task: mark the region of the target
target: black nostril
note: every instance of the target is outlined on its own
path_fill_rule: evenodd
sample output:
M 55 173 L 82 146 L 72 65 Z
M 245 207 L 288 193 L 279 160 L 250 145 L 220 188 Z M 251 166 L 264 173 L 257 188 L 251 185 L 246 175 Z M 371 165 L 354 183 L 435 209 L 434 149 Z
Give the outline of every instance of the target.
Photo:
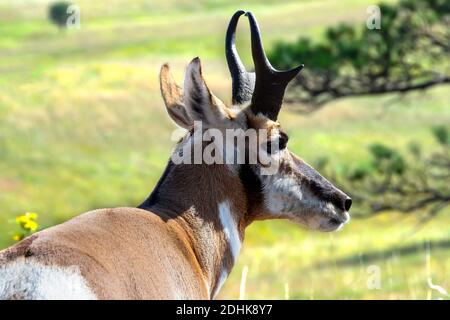
M 344 205 L 345 211 L 349 211 L 352 204 L 352 202 L 351 198 L 347 198 L 344 203 Z

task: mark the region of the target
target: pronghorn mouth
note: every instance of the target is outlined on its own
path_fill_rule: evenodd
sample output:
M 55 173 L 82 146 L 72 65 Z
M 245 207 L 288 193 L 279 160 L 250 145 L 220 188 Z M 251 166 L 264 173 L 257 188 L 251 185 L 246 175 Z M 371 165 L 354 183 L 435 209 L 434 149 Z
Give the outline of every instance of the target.
M 344 211 L 342 214 L 334 216 L 330 218 L 329 219 L 325 226 L 321 225 L 321 230 L 326 232 L 337 231 L 341 230 L 345 224 L 346 224 L 350 221 L 350 217 L 347 211 Z
M 329 221 L 330 224 L 335 225 L 343 224 L 344 223 L 336 218 L 331 218 Z
M 346 211 L 343 212 L 343 213 L 337 216 L 333 217 L 330 218 L 329 222 L 332 224 L 347 224 L 350 220 L 350 216 L 348 212 Z
M 331 232 L 340 230 L 350 221 L 350 217 L 348 211 L 336 212 L 329 212 L 317 211 L 313 210 L 307 214 L 289 214 L 288 219 L 308 229 L 324 232 Z

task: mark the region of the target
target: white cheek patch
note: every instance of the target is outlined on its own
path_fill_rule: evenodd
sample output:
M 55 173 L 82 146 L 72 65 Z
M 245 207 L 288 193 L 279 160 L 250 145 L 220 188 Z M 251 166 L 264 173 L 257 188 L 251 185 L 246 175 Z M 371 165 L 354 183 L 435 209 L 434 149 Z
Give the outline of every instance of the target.
M 276 214 L 285 213 L 290 212 L 293 207 L 303 200 L 306 194 L 297 181 L 293 178 L 284 176 L 280 174 L 278 174 L 271 176 L 266 176 L 263 187 L 265 206 L 271 213 Z
M 30 260 L 18 260 L 0 266 L 0 299 L 17 299 L 50 300 L 94 300 L 98 298 L 88 286 L 86 281 L 75 267 L 70 267 L 64 268 L 56 266 L 49 266 Z
M 308 188 L 299 183 L 299 181 L 292 176 L 288 176 L 281 173 L 271 176 L 263 177 L 263 183 L 264 203 L 267 211 L 275 215 L 284 215 L 288 217 L 296 216 L 298 218 L 307 218 L 299 216 L 299 215 L 313 211 L 332 211 L 328 208 L 328 204 L 322 201 L 312 194 Z

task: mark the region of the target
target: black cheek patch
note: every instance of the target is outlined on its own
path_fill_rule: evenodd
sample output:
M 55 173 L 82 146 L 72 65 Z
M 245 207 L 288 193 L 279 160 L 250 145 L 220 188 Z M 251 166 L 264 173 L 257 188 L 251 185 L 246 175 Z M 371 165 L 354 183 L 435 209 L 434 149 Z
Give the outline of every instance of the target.
M 239 175 L 241 181 L 244 187 L 245 191 L 247 195 L 247 208 L 258 206 L 263 200 L 262 184 L 260 179 L 253 171 L 248 164 L 244 164 L 240 166 Z

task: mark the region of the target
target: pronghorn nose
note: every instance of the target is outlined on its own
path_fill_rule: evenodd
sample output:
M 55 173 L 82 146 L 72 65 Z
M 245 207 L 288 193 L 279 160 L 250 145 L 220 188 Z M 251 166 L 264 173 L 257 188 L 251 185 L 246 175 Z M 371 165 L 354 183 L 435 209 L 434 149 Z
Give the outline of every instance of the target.
M 352 199 L 349 197 L 347 197 L 344 202 L 344 207 L 345 211 L 349 211 L 352 204 Z
M 334 189 L 331 197 L 332 199 L 332 203 L 339 209 L 343 211 L 349 211 L 352 204 L 352 199 L 347 195 L 345 193 L 338 189 L 333 187 Z

